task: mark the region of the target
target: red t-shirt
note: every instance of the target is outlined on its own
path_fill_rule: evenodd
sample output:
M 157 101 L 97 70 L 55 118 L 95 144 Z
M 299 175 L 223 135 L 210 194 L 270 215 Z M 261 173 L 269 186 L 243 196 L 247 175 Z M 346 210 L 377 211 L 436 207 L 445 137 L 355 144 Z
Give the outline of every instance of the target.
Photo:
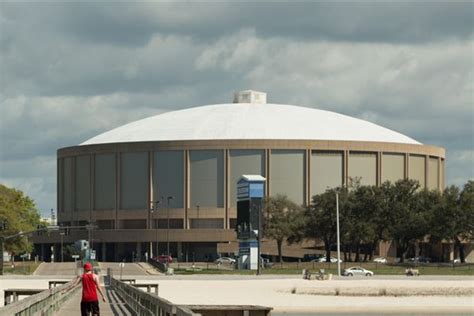
M 95 274 L 91 273 L 84 273 L 82 276 L 82 302 L 91 302 L 98 301 L 98 298 L 96 290 L 96 283 L 94 279 Z

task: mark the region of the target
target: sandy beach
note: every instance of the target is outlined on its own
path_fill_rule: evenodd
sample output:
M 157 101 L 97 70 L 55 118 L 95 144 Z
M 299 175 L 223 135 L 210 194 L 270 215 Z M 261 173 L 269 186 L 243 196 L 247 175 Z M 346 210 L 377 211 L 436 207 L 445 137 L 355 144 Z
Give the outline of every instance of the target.
M 474 296 L 471 294 L 474 288 L 474 277 L 452 277 L 428 279 L 418 278 L 385 278 L 381 277 L 370 279 L 360 278 L 325 281 L 305 280 L 290 276 L 267 276 L 259 279 L 254 277 L 198 276 L 145 277 L 129 276 L 141 283 L 159 283 L 159 296 L 177 304 L 242 305 L 260 305 L 273 307 L 275 313 L 282 315 L 286 313 L 292 314 L 318 312 L 361 313 L 375 313 L 383 311 L 396 311 L 402 313 L 424 313 L 437 312 L 474 314 Z M 9 276 L 0 277 L 0 290 L 8 288 L 47 288 L 48 284 L 47 277 L 37 277 L 33 276 L 15 279 Z M 377 293 L 380 289 L 406 291 L 409 296 L 367 296 L 366 292 L 373 292 Z M 447 295 L 417 295 L 421 292 L 433 291 L 445 293 Z M 345 296 L 344 292 L 348 293 L 359 292 L 363 296 Z M 342 293 L 338 296 L 330 294 L 337 288 Z M 0 303 L 3 307 L 3 295 L 0 295 Z M 327 291 L 326 295 L 316 295 L 324 291 Z M 57 277 L 53 279 L 68 279 Z

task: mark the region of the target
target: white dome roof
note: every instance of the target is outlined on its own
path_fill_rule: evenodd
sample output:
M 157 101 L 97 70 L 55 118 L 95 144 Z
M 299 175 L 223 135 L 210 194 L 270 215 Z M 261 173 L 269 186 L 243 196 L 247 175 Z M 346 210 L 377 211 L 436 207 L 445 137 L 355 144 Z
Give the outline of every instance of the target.
M 133 122 L 103 133 L 84 142 L 80 145 L 111 143 L 159 141 L 204 140 L 263 140 L 268 139 L 291 140 L 322 140 L 386 142 L 412 144 L 421 144 L 415 140 L 399 133 L 366 121 L 333 112 L 298 106 L 260 103 L 234 103 L 203 106 L 168 112 Z

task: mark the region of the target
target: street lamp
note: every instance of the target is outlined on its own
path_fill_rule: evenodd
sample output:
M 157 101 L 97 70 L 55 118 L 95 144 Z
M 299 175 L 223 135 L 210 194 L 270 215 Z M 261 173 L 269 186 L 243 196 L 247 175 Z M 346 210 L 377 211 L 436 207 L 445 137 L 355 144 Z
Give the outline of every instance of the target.
M 167 254 L 168 258 L 170 254 L 169 247 L 169 214 L 169 208 L 170 200 L 174 199 L 174 196 L 168 196 L 167 199 Z
M 150 216 L 149 229 L 151 230 L 153 227 L 152 215 L 154 211 L 158 212 L 158 208 L 160 203 L 160 201 L 158 200 L 154 202 L 156 204 L 153 204 L 153 201 L 150 201 L 151 206 L 150 209 Z M 158 226 L 159 225 L 155 224 L 155 233 L 156 249 L 156 253 L 157 257 L 159 253 L 158 250 L 158 229 L 157 231 Z M 153 249 L 152 240 L 150 243 L 150 258 L 153 258 Z
M 337 190 L 336 193 L 336 215 L 337 233 L 337 257 L 338 273 L 339 278 L 341 275 L 340 256 L 340 237 L 339 218 L 339 198 Z

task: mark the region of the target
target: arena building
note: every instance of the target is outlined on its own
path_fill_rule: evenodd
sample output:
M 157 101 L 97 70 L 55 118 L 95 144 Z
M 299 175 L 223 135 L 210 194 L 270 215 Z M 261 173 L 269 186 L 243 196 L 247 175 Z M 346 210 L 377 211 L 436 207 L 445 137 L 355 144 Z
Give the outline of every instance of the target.
M 58 223 L 65 225 L 85 225 L 93 221 L 97 227 L 92 232 L 74 231 L 64 240 L 71 242 L 79 238 L 91 239 L 99 260 L 129 260 L 138 256 L 169 253 L 181 260 L 202 260 L 214 258 L 217 253 L 237 251 L 235 231 L 236 219 L 236 183 L 242 174 L 256 174 L 266 177 L 265 196 L 284 194 L 297 203 L 308 204 L 312 196 L 331 188 L 347 184 L 351 178 L 359 177 L 363 185 L 378 185 L 387 180 L 392 182 L 405 178 L 417 179 L 424 188 L 440 190 L 444 187 L 445 149 L 422 144 L 411 138 L 394 131 L 363 120 L 332 112 L 297 106 L 266 103 L 266 93 L 249 90 L 236 93 L 233 103 L 202 106 L 168 112 L 130 123 L 94 137 L 77 146 L 58 149 Z M 263 243 L 263 253 L 275 251 L 268 243 L 268 250 Z

